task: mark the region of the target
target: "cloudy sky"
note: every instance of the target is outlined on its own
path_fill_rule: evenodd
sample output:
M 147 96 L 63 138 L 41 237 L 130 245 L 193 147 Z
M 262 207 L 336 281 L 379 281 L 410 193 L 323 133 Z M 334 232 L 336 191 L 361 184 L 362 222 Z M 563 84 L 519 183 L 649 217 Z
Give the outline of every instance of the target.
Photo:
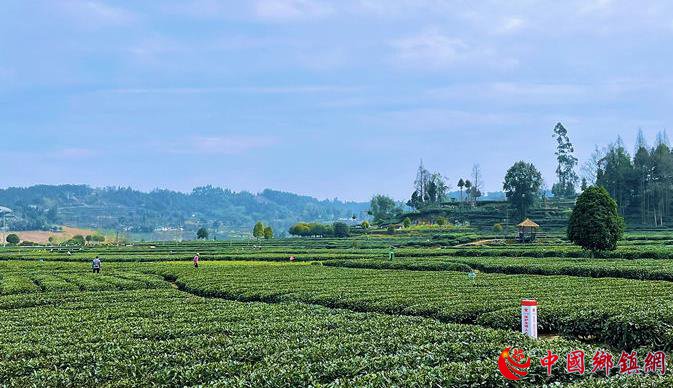
M 506 169 L 516 160 L 534 161 L 551 187 L 555 165 L 552 130 L 557 120 L 566 124 L 581 161 L 587 158 L 596 144 L 605 145 L 621 135 L 630 148 L 640 127 L 650 139 L 673 123 L 673 3 L 666 1 L 567 0 L 563 1 L 322 0 L 3 0 L 0 24 L 0 187 L 50 183 L 84 183 L 96 186 L 121 185 L 147 190 L 159 187 L 185 191 L 206 184 L 256 192 L 266 187 L 328 198 L 366 200 L 379 191 L 400 199 L 408 197 L 419 159 L 430 169 L 441 172 L 453 184 L 479 162 L 488 190 L 500 190 Z

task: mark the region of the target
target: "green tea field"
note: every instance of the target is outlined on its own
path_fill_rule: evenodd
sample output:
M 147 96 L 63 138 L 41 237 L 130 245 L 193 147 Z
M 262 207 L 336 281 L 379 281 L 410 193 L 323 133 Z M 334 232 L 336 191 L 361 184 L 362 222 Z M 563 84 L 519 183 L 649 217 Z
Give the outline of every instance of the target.
M 530 245 L 457 246 L 465 236 L 455 235 L 438 238 L 444 243 L 419 247 L 423 237 L 361 237 L 346 239 L 287 239 L 240 242 L 143 243 L 126 246 L 58 247 L 8 247 L 0 250 L 0 382 L 10 386 L 130 386 L 134 385 L 313 386 L 484 386 L 561 384 L 575 386 L 651 385 L 670 386 L 673 379 L 644 367 L 647 353 L 673 351 L 673 260 L 668 237 L 629 235 L 609 257 L 591 257 L 555 237 Z M 499 355 L 508 347 L 522 349 L 532 361 L 527 375 L 517 382 L 508 381 L 498 369 Z M 538 300 L 540 338 L 535 340 L 520 334 L 520 301 L 525 297 Z M 635 376 L 620 373 L 619 356 L 636 350 L 641 372 Z M 586 373 L 568 373 L 566 354 L 575 351 L 586 352 Z M 608 377 L 604 371 L 592 372 L 592 356 L 603 350 L 615 358 Z M 540 362 L 549 350 L 560 357 L 550 370 Z M 98 255 L 103 261 L 101 274 L 91 273 L 89 260 Z M 198 252 L 201 257 L 199 268 L 194 268 L 190 258 Z M 393 261 L 388 256 L 391 244 L 396 247 Z
M 0 387 L 233 387 L 237 388 L 408 387 L 673 387 L 673 74 L 673 1 L 593 0 L 557 1 L 349 0 L 0 0 Z

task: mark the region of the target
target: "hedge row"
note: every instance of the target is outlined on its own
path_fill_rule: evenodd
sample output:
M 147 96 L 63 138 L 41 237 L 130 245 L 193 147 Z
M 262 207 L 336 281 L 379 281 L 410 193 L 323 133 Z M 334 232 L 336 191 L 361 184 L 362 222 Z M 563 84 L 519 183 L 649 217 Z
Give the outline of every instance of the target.
M 323 265 L 337 267 L 357 268 L 380 269 L 395 269 L 402 270 L 425 271 L 448 271 L 471 272 L 472 268 L 466 264 L 453 262 L 423 261 L 401 261 L 397 260 L 393 261 L 385 260 L 334 260 L 323 262 Z

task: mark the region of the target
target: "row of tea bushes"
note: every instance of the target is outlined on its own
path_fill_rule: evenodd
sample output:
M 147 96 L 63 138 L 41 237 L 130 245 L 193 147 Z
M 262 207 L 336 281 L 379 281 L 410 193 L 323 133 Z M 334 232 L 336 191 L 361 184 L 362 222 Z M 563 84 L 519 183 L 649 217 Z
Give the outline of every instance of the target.
M 522 298 L 536 298 L 540 304 L 540 330 L 544 332 L 584 338 L 600 339 L 611 345 L 633 348 L 643 345 L 672 350 L 670 319 L 666 312 L 673 308 L 673 289 L 668 282 L 644 281 L 608 278 L 590 279 L 580 277 L 488 274 L 482 273 L 472 282 L 464 272 L 344 268 L 323 266 L 261 265 L 254 267 L 222 264 L 196 271 L 185 265 L 157 265 L 147 269 L 176 282 L 179 288 L 196 295 L 246 301 L 285 302 L 289 301 L 309 303 L 352 310 L 432 317 L 446 322 L 467 323 L 477 322 L 486 326 L 514 328 L 519 324 L 518 306 Z M 654 318 L 661 330 L 653 332 L 650 326 L 640 325 L 642 315 L 650 311 L 653 304 L 662 313 Z M 629 329 L 630 338 L 620 338 L 606 323 L 611 319 L 617 319 Z M 488 317 L 490 313 L 499 315 L 498 321 Z
M 324 265 L 356 268 L 424 270 L 433 271 L 458 271 L 469 272 L 470 269 L 489 273 L 542 275 L 562 275 L 598 278 L 609 277 L 644 280 L 656 280 L 673 281 L 673 261 L 652 259 L 629 260 L 621 259 L 601 259 L 533 258 L 481 257 L 475 258 L 467 257 L 425 258 L 403 258 L 392 261 L 382 259 L 342 260 L 332 260 L 323 262 Z
M 506 386 L 510 384 L 497 370 L 497 358 L 505 347 L 513 346 L 524 349 L 529 357 L 542 357 L 549 348 L 560 355 L 578 349 L 595 350 L 589 346 L 566 340 L 532 341 L 512 332 L 443 323 L 428 319 L 335 310 L 313 305 L 248 303 L 195 298 L 174 289 L 126 291 L 23 295 L 21 299 L 14 296 L 0 296 L 0 381 L 9 386 L 242 386 L 267 387 L 290 386 Z M 565 361 L 561 360 L 550 377 L 538 362 L 534 362 L 529 375 L 516 386 L 533 386 L 582 379 L 562 372 Z

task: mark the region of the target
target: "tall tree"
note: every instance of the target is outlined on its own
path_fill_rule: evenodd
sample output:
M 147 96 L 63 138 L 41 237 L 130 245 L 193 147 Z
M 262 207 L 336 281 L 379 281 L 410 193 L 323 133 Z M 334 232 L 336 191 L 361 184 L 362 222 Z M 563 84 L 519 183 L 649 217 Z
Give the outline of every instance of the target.
M 445 178 L 440 173 L 430 173 L 423 165 L 422 161 L 421 161 L 414 184 L 414 191 L 411 196 L 411 198 L 407 203 L 407 205 L 416 209 L 420 209 L 430 205 L 439 203 L 445 200 L 448 189 Z
M 586 190 L 588 188 L 588 184 L 586 178 L 582 178 L 581 183 L 581 184 L 580 188 L 582 192 Z
M 542 178 L 541 174 L 532 163 L 527 163 L 523 161 L 517 162 L 508 170 L 504 180 L 503 188 L 506 193 L 507 198 L 510 203 L 517 211 L 520 218 L 526 218 L 528 210 L 538 197 L 539 191 L 542 185 Z
M 607 153 L 604 158 L 600 160 L 597 175 L 596 184 L 605 188 L 612 197 L 616 200 L 620 214 L 624 214 L 624 210 L 629 206 L 632 196 L 635 179 L 635 175 L 629 154 L 625 149 L 620 137 L 616 143 L 610 145 Z
M 269 226 L 268 226 L 264 228 L 264 232 L 263 233 L 264 239 L 272 239 L 273 237 L 273 231 L 271 227 Z
M 395 216 L 397 212 L 397 208 L 396 204 L 394 200 L 384 195 L 376 194 L 372 199 L 370 205 L 370 213 L 374 219 L 374 223 L 380 223 L 384 221 L 388 220 Z
M 633 160 L 633 165 L 635 177 L 638 186 L 635 192 L 636 197 L 635 200 L 638 204 L 638 211 L 640 218 L 640 223 L 645 225 L 648 221 L 648 210 L 650 206 L 650 193 L 653 169 L 650 153 L 647 148 L 647 145 L 643 137 L 641 140 L 642 130 L 639 134 L 636 151 Z
M 431 180 L 429 180 L 427 188 L 426 195 L 424 199 L 424 203 L 427 205 L 431 204 L 436 202 L 437 196 L 437 186 L 435 182 Z
M 634 150 L 634 155 L 642 148 L 647 149 L 650 147 L 647 145 L 647 141 L 642 129 L 639 129 L 637 134 L 635 147 Z
M 477 202 L 478 198 L 482 196 L 482 192 L 475 186 L 473 186 L 470 191 L 470 196 L 472 200 L 472 204 L 473 206 L 476 205 L 476 200 Z
M 407 205 L 416 209 L 419 209 L 423 207 L 424 203 L 423 199 L 419 195 L 418 191 L 414 191 L 410 199 L 407 203 Z
M 557 160 L 556 174 L 559 181 L 552 186 L 552 192 L 555 196 L 562 197 L 574 197 L 576 194 L 575 187 L 578 181 L 578 177 L 574 170 L 579 160 L 574 155 L 574 148 L 568 136 L 566 128 L 559 122 L 554 128 L 554 134 L 557 144 L 557 149 L 555 153 Z
M 657 146 L 664 144 L 665 145 L 668 147 L 670 147 L 670 145 L 666 130 L 662 131 L 659 131 L 657 134 L 656 140 Z
M 468 179 L 465 180 L 466 199 L 467 202 L 471 202 L 471 198 L 472 190 L 471 192 L 472 186 L 472 182 Z
M 599 168 L 600 160 L 604 158 L 607 151 L 600 149 L 596 145 L 593 151 L 588 160 L 584 162 L 581 169 L 582 177 L 591 185 L 595 184 L 598 170 Z
M 474 204 L 480 196 L 481 198 L 482 192 L 481 192 L 484 183 L 483 180 L 480 166 L 478 163 L 474 163 L 472 171 L 472 186 L 470 195 Z
M 253 235 L 254 237 L 259 239 L 264 237 L 264 227 L 263 223 L 258 221 L 255 225 L 253 229 Z
M 444 177 L 440 174 L 435 172 L 431 174 L 429 184 L 429 190 L 428 188 L 430 203 L 439 203 L 446 200 L 446 195 L 448 190 L 448 186 Z
M 463 199 L 463 189 L 465 186 L 465 181 L 461 178 L 460 178 L 457 184 L 460 190 L 460 199 L 461 203 Z
M 428 196 L 428 187 L 430 180 L 431 175 L 429 171 L 424 167 L 422 159 L 418 168 L 416 178 L 414 182 L 415 190 L 418 194 L 418 197 L 424 202 Z
M 673 221 L 673 155 L 665 132 L 657 133 L 655 147 L 649 147 L 642 131 L 638 131 L 633 158 L 625 151 L 623 143 L 620 138 L 606 149 L 604 156 L 599 159 L 596 170 L 596 184 L 604 187 L 617 202 L 619 213 L 634 223 L 660 227 Z
M 653 151 L 651 155 L 652 169 L 652 193 L 654 220 L 655 226 L 663 226 L 664 222 L 664 217 L 670 216 L 671 200 L 671 191 L 673 188 L 673 157 L 670 149 L 667 143 L 665 132 L 662 136 L 658 136 L 657 142 L 657 146 Z

